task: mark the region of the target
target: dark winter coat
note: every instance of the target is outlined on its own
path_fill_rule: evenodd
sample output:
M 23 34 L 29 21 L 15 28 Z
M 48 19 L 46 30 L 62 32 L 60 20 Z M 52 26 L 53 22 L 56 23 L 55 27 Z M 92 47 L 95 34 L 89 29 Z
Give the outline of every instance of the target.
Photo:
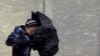
M 59 50 L 58 43 L 59 45 L 59 40 L 57 34 L 57 32 L 55 28 L 52 24 L 51 20 L 46 16 L 43 14 L 39 12 L 38 12 L 34 14 L 36 15 L 34 16 L 33 14 L 34 17 L 38 18 L 41 23 L 40 27 L 38 27 L 36 33 L 32 36 L 28 36 L 25 32 L 24 26 L 23 25 L 15 27 L 15 29 L 8 37 L 6 41 L 6 44 L 9 46 L 13 46 L 12 51 L 12 55 L 15 56 L 30 56 L 31 47 L 33 50 L 38 50 L 40 56 L 54 56 L 57 52 Z

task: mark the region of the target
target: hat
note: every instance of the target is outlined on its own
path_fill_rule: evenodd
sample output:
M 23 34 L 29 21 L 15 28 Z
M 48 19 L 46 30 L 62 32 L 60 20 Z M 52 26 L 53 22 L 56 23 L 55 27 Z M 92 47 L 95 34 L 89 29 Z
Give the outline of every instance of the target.
M 30 27 L 37 27 L 38 26 L 38 22 L 36 20 L 32 19 L 28 19 L 25 24 L 25 26 Z

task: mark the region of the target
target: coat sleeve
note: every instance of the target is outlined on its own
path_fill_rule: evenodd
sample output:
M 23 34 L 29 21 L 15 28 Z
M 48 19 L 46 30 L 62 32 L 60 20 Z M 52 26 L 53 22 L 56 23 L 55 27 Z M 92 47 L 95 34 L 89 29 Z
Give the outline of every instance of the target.
M 46 32 L 48 34 L 45 34 L 49 36 L 47 36 L 45 42 L 46 40 L 46 43 L 42 50 L 40 50 L 40 53 L 39 51 L 40 55 L 44 55 L 43 56 L 49 55 L 47 56 L 51 55 L 50 56 L 54 55 L 58 52 L 59 48 L 58 46 L 59 42 L 59 39 L 58 38 L 56 29 L 50 29 L 46 30 Z
M 12 45 L 16 44 L 18 35 L 15 34 L 17 33 L 12 32 L 8 37 L 6 41 L 6 45 L 10 46 L 14 46 Z
M 19 37 L 23 36 L 22 33 L 21 29 L 19 27 L 15 27 L 14 32 L 11 33 L 8 37 L 6 41 L 6 45 L 10 46 L 19 45 L 23 45 L 28 44 L 28 40 L 24 39 L 23 40 Z

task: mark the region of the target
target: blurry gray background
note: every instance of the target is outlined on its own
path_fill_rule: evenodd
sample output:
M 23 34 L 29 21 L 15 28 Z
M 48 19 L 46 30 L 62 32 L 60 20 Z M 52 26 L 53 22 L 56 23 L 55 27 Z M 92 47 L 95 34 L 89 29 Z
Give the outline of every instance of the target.
M 99 20 L 100 16 L 100 0 L 46 0 L 45 3 L 45 14 L 52 20 L 54 25 L 57 29 L 58 36 L 60 40 L 60 44 L 59 45 L 60 49 L 58 53 L 54 56 L 100 56 L 100 41 L 99 43 L 100 39 L 99 37 L 100 33 L 100 25 Z M 11 47 L 9 47 L 5 45 L 5 41 L 7 38 L 7 37 L 13 30 L 16 25 L 24 24 L 27 19 L 31 17 L 31 11 L 39 11 L 44 13 L 44 4 L 43 0 L 0 0 L 0 56 L 11 56 Z M 37 51 L 32 51 L 32 56 L 39 56 Z

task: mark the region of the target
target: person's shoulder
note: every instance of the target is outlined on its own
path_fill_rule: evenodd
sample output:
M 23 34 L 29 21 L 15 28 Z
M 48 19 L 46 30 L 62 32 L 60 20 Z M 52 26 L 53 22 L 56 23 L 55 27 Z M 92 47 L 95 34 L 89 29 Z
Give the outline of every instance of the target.
M 15 30 L 19 29 L 20 30 L 21 30 L 23 25 L 18 25 L 20 26 L 15 26 Z
M 21 25 L 18 25 L 20 26 L 15 26 L 14 31 L 19 32 L 23 32 L 24 31 L 23 27 L 25 26 Z
M 52 33 L 56 33 L 58 31 L 55 29 L 42 27 L 39 27 L 37 31 L 38 32 L 44 34 L 44 33 L 47 34 Z

